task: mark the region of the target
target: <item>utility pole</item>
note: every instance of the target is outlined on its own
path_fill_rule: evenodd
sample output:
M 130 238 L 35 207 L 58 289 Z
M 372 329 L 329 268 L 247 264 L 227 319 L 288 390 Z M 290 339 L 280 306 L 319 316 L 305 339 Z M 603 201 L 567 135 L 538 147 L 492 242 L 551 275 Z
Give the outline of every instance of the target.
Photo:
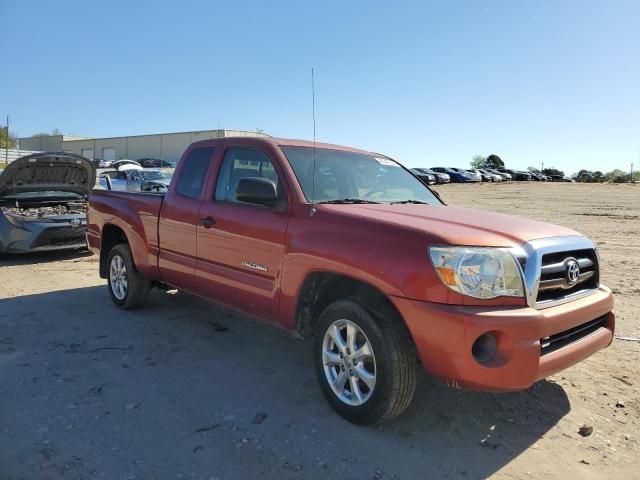
M 6 118 L 6 139 L 5 158 L 5 164 L 8 164 L 8 152 L 10 140 L 9 129 L 9 115 L 7 115 Z
M 543 160 L 541 166 L 541 171 L 539 172 L 543 173 L 544 167 L 544 162 Z
M 630 177 L 630 182 L 632 183 L 634 182 L 633 169 L 634 164 L 632 163 L 631 162 Z

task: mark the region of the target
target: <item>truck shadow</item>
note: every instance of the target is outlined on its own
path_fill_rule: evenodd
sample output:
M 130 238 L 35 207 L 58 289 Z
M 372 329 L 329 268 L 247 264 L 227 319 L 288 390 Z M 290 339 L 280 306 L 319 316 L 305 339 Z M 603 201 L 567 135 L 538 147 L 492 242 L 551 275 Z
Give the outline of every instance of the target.
M 67 260 L 82 259 L 93 256 L 93 253 L 86 249 L 80 250 L 66 250 L 46 252 L 15 254 L 4 254 L 4 256 L 0 257 L 0 266 L 8 266 L 29 265 Z
M 353 426 L 333 413 L 317 387 L 308 341 L 293 340 L 289 334 L 182 293 L 153 291 L 148 307 L 135 311 L 120 311 L 110 302 L 105 286 L 74 289 L 5 299 L 0 310 L 0 363 L 8 394 L 0 398 L 4 427 L 0 432 L 0 451 L 4 451 L 10 474 L 22 473 L 20 459 L 37 455 L 41 439 L 36 433 L 43 423 L 48 424 L 48 440 L 56 456 L 38 461 L 52 464 L 64 457 L 80 457 L 89 471 L 102 461 L 96 452 L 115 452 L 100 468 L 111 478 L 122 477 L 138 459 L 150 470 L 139 470 L 142 478 L 153 475 L 152 465 L 190 463 L 196 476 L 206 478 L 214 472 L 222 478 L 301 478 L 487 478 L 534 445 L 571 409 L 565 391 L 554 382 L 542 381 L 523 393 L 491 394 L 454 390 L 421 374 L 414 402 L 402 416 L 390 424 L 368 428 Z M 174 478 L 179 472 L 167 466 L 165 478 Z M 74 417 L 73 437 L 64 427 Z M 7 432 L 19 432 L 9 438 Z

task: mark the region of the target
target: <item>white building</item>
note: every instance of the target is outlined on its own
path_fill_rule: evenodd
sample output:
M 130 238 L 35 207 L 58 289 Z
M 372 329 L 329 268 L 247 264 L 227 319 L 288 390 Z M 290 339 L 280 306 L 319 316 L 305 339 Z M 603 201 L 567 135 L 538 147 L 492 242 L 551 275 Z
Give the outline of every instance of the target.
M 79 154 L 91 159 L 104 160 L 155 158 L 171 162 L 177 161 L 188 145 L 196 141 L 208 139 L 241 136 L 269 136 L 263 133 L 254 131 L 224 130 L 209 130 L 156 134 L 102 138 L 96 138 L 61 135 L 27 137 L 18 139 L 20 149 L 39 151 L 61 151 Z

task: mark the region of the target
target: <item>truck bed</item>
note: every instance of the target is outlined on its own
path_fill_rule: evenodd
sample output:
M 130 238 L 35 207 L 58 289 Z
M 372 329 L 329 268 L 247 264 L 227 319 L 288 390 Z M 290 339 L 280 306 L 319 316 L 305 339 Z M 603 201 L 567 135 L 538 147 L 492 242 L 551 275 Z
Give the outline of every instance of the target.
M 105 229 L 109 225 L 117 226 L 127 233 L 135 258 L 139 259 L 139 269 L 152 277 L 158 277 L 157 257 L 159 244 L 158 229 L 158 221 L 165 194 L 136 192 L 136 193 L 96 190 L 91 191 L 89 198 L 89 207 L 87 213 L 87 228 L 88 241 L 90 245 L 100 245 L 101 239 Z

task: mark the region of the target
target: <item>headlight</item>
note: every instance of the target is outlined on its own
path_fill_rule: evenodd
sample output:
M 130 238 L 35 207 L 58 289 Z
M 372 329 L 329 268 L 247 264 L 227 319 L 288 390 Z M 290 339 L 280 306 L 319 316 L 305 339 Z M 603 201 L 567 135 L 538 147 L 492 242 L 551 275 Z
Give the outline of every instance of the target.
M 465 295 L 482 299 L 490 299 L 502 296 L 524 297 L 524 291 L 521 271 L 514 257 L 507 249 L 486 247 L 429 247 L 429 253 L 431 261 L 441 281 L 451 289 Z
M 16 227 L 21 228 L 24 224 L 24 217 L 16 215 L 14 215 L 11 213 L 7 211 L 3 211 L 4 216 L 9 223 Z

